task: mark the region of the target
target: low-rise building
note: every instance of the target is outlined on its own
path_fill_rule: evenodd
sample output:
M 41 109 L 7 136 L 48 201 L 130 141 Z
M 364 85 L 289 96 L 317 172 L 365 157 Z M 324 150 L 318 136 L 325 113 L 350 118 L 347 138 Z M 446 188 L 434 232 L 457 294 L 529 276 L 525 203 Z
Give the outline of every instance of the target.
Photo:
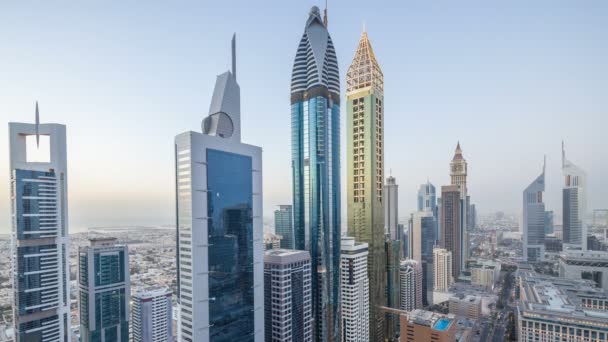
M 456 321 L 453 315 L 447 315 L 419 309 L 415 309 L 408 314 L 400 314 L 400 342 L 407 342 L 428 341 L 439 342 L 453 342 L 455 338 L 456 326 Z
M 490 289 L 493 289 L 496 283 L 499 278 L 501 267 L 500 262 L 491 260 L 478 260 L 477 262 L 470 264 L 471 278 L 471 284 L 476 285 L 483 286 Z
M 449 312 L 457 316 L 472 319 L 478 320 L 481 316 L 482 306 L 481 298 L 477 296 L 471 295 L 460 295 L 456 296 L 452 296 L 449 301 Z
M 607 291 L 608 291 L 608 252 L 598 251 L 568 251 L 561 254 L 559 258 L 559 274 L 560 278 L 573 279 L 578 279 L 591 280 L 599 287 Z

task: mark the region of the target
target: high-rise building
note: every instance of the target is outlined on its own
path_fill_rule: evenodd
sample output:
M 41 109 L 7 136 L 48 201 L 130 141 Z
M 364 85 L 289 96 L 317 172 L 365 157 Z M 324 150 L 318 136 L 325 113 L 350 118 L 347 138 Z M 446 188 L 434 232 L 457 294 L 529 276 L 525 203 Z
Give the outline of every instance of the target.
M 440 248 L 436 248 L 433 250 L 434 260 L 434 290 L 440 292 L 447 292 L 450 286 L 453 282 L 452 269 L 452 253 L 446 249 Z
M 468 165 L 462 154 L 459 142 L 458 143 L 453 158 L 450 164 L 450 169 L 451 185 L 458 185 L 460 192 L 459 221 L 459 250 L 457 253 L 453 251 L 455 268 L 457 262 L 459 263 L 458 267 L 458 271 L 463 271 L 466 267 L 466 261 L 469 254 L 468 237 L 467 226 L 468 210 L 470 202 L 467 185 Z
M 80 342 L 129 342 L 129 324 L 130 316 L 129 311 L 130 289 L 129 256 L 127 246 L 116 244 L 116 238 L 95 238 L 90 240 L 90 246 L 81 247 L 78 254 L 79 272 L 78 276 L 79 292 Z
M 431 211 L 413 212 L 409 221 L 408 250 L 408 257 L 421 263 L 423 259 L 432 260 L 432 251 L 436 241 L 435 231 L 436 229 L 436 222 Z
M 523 272 L 518 270 L 519 276 L 519 298 L 517 312 L 517 333 L 518 341 L 524 342 L 547 341 L 570 341 L 574 342 L 597 341 L 608 341 L 608 326 L 607 322 L 608 310 L 608 293 L 594 286 L 589 281 L 569 279 L 558 279 L 550 276 L 538 275 L 529 271 Z
M 401 241 L 389 239 L 388 235 L 385 242 L 386 278 L 387 276 L 386 286 L 384 290 L 387 306 L 391 308 L 398 309 L 400 305 L 400 282 L 399 273 L 402 247 L 401 245 Z M 394 340 L 399 333 L 399 318 L 392 313 L 384 312 L 385 333 L 387 340 Z
M 280 247 L 284 249 L 294 249 L 295 247 L 294 239 L 293 222 L 293 214 L 291 205 L 279 205 L 279 208 L 274 212 L 275 230 L 275 234 L 280 235 L 281 237 Z
M 468 214 L 468 220 L 467 218 L 468 226 L 468 231 L 472 231 L 476 229 L 477 221 L 477 214 L 476 205 L 474 204 L 470 204 Z
M 313 324 L 311 294 L 311 280 L 310 255 L 308 251 L 278 249 L 265 252 L 264 261 L 265 335 L 265 342 L 285 342 L 289 341 L 300 342 L 313 342 Z
M 144 291 L 137 293 L 132 296 L 132 342 L 173 342 L 173 334 L 172 327 L 173 323 L 172 314 L 172 290 L 164 288 L 151 288 Z
M 386 179 L 386 183 L 384 186 L 384 208 L 385 230 L 385 234 L 388 234 L 391 239 L 396 240 L 402 240 L 402 233 L 399 229 L 398 216 L 398 185 L 395 178 L 390 176 Z
M 587 226 L 585 222 L 586 208 L 586 173 L 580 168 L 566 159 L 564 145 L 562 141 L 562 170 L 564 178 L 563 197 L 563 226 L 562 230 L 563 236 L 564 249 L 572 249 L 587 250 Z
M 18 123 L 9 123 L 12 224 L 12 237 L 13 321 L 15 342 L 30 341 L 70 341 L 71 337 L 70 328 L 69 257 L 69 246 L 67 188 L 66 131 L 65 125 L 55 124 L 39 124 L 38 104 L 36 104 L 36 124 Z
M 455 339 L 455 335 L 457 323 L 452 315 L 447 315 L 419 309 L 416 309 L 409 313 L 400 315 L 401 330 L 400 339 L 401 342 L 417 342 L 422 341 L 445 342 L 453 342 Z
M 336 341 L 340 339 L 340 271 L 341 205 L 340 184 L 340 84 L 337 58 L 332 40 L 327 30 L 326 20 L 322 19 L 318 7 L 314 6 L 311 10 L 296 54 L 292 73 L 291 92 L 292 152 L 294 230 L 295 249 L 307 250 L 311 253 L 313 311 L 315 326 L 314 332 L 316 341 Z
M 428 181 L 424 184 L 421 184 L 418 191 L 417 203 L 417 211 L 429 211 L 435 215 L 437 206 L 436 201 L 436 190 L 434 185 Z
M 422 308 L 422 268 L 420 263 L 413 259 L 403 259 L 400 264 L 400 309 L 409 311 Z
M 543 199 L 545 188 L 545 167 L 543 164 L 543 172 L 523 191 L 523 251 L 524 259 L 530 262 L 535 262 L 544 260 L 545 246 L 544 247 L 545 227 L 545 205 Z
M 441 217 L 442 221 L 441 226 L 442 228 L 440 240 L 440 246 L 444 248 L 452 253 L 452 275 L 454 279 L 458 279 L 461 270 L 462 246 L 461 242 L 462 238 L 461 217 L 462 213 L 461 209 L 460 186 L 456 185 L 442 186 L 442 192 Z
M 369 321 L 370 310 L 369 289 L 369 284 L 367 268 L 369 251 L 367 243 L 357 243 L 353 237 L 343 237 L 341 244 L 341 291 L 342 327 L 343 331 L 342 342 L 365 342 L 370 341 L 369 330 L 370 330 Z
M 554 215 L 553 211 L 545 211 L 545 215 L 544 226 L 545 236 L 554 233 Z
M 177 274 L 178 324 L 177 333 L 179 341 L 232 341 L 236 340 L 263 341 L 264 337 L 262 182 L 262 148 L 241 143 L 240 90 L 236 77 L 235 36 L 232 42 L 232 71 L 227 71 L 217 77 L 208 117 L 203 120 L 202 133 L 190 131 L 177 135 L 175 141 L 177 216 Z
M 384 289 L 386 285 L 386 278 L 384 257 L 385 237 L 385 228 L 384 209 L 396 209 L 396 197 L 397 186 L 392 178 L 388 177 L 389 195 L 387 206 L 383 206 L 384 152 L 383 132 L 384 126 L 383 75 L 374 53 L 366 31 L 361 36 L 355 55 L 346 75 L 347 93 L 347 200 L 348 235 L 354 237 L 357 241 L 367 243 L 369 247 L 368 266 L 370 297 L 370 340 L 375 341 L 384 340 L 384 315 L 378 308 L 387 304 Z M 396 213 L 389 213 L 389 231 L 392 240 L 399 240 L 395 218 Z

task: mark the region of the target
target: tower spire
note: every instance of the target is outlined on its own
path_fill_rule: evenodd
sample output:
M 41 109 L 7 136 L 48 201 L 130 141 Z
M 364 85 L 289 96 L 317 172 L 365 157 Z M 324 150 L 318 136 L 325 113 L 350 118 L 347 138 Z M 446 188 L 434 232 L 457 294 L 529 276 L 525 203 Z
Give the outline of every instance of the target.
M 564 167 L 565 163 L 565 151 L 564 140 L 562 140 L 562 167 Z
M 39 112 L 38 101 L 36 101 L 35 116 L 35 126 L 36 138 L 37 148 L 39 148 L 39 126 L 40 122 L 39 117 Z
M 325 26 L 327 29 L 328 23 L 327 8 L 328 0 L 326 0 L 325 3 L 324 15 L 323 20 Z
M 544 155 L 543 166 L 543 175 L 545 174 L 546 166 L 546 154 Z
M 231 43 L 232 53 L 232 72 L 233 76 L 235 79 L 236 81 L 236 33 L 234 33 L 232 39 Z

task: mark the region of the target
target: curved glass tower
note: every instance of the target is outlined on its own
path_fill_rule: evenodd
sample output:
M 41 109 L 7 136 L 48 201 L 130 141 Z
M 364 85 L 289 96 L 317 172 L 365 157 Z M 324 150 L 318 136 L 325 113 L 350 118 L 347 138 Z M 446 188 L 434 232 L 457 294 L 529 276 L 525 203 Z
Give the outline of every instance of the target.
M 292 142 L 293 200 L 295 248 L 310 251 L 312 268 L 313 313 L 315 320 L 315 336 L 318 341 L 340 341 L 339 282 L 340 232 L 340 179 L 339 112 L 340 92 L 338 63 L 333 43 L 317 7 L 312 7 L 295 58 L 292 76 L 291 93 Z

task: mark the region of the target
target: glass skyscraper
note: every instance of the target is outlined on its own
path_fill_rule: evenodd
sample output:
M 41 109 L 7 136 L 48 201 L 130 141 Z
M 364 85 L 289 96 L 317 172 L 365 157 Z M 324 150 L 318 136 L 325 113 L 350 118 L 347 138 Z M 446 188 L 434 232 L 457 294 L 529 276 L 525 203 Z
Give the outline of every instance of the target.
M 130 280 L 128 250 L 126 245 L 115 245 L 116 238 L 99 238 L 90 240 L 90 246 L 86 246 L 80 249 L 78 258 L 79 270 L 78 284 L 79 286 L 80 342 L 129 342 L 129 320 Z
M 55 124 L 40 124 L 36 105 L 36 124 L 16 123 L 9 123 L 10 154 L 12 240 L 13 318 L 15 342 L 32 341 L 57 341 L 66 342 L 70 341 L 69 252 L 67 189 L 66 132 L 65 125 Z
M 275 210 L 274 214 L 275 230 L 275 234 L 281 235 L 280 247 L 284 249 L 294 249 L 294 242 L 293 219 L 293 211 L 291 205 L 280 205 L 279 209 Z
M 587 227 L 585 222 L 586 208 L 586 172 L 568 160 L 565 155 L 565 150 L 562 142 L 562 170 L 564 178 L 563 195 L 563 249 L 583 250 L 587 250 Z
M 327 30 L 326 20 L 322 20 L 318 6 L 311 9 L 295 58 L 292 75 L 291 91 L 292 147 L 293 199 L 295 248 L 310 251 L 312 270 L 312 298 L 316 340 L 321 341 L 338 341 L 340 337 L 340 275 L 339 271 L 341 227 L 340 210 L 340 85 L 337 58 L 331 38 Z
M 208 117 L 203 120 L 201 132 L 185 132 L 175 137 L 177 216 L 178 340 L 182 342 L 207 341 L 244 341 L 259 342 L 264 341 L 262 183 L 262 151 L 259 147 L 241 143 L 240 110 L 240 88 L 236 80 L 235 38 L 233 38 L 232 71 L 227 71 L 217 77 Z
M 544 261 L 545 242 L 545 204 L 543 200 L 543 196 L 545 189 L 545 168 L 543 165 L 543 172 L 524 190 L 523 195 L 523 252 L 524 260 L 531 262 Z

